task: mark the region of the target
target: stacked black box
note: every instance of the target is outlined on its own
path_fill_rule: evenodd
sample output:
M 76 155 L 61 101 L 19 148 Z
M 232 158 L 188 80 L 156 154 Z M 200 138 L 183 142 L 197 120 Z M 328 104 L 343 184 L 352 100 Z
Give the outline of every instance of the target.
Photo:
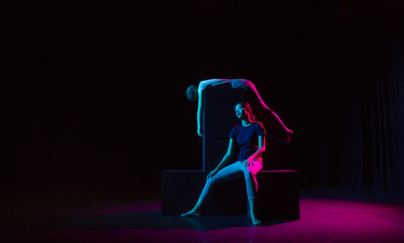
M 273 170 L 271 171 L 260 171 L 257 175 L 257 179 L 259 187 L 255 200 L 255 212 L 257 217 L 263 221 L 276 220 L 297 220 L 300 218 L 299 199 L 298 171 L 292 170 Z M 250 218 L 250 211 L 248 208 L 247 213 Z
M 228 136 L 233 127 L 241 123 L 235 113 L 235 107 L 238 102 L 244 102 L 246 90 L 238 88 L 234 89 L 229 85 L 220 85 L 205 89 L 204 108 L 204 120 L 203 159 L 206 176 L 210 171 L 214 170 L 221 161 L 228 149 L 230 138 L 229 140 Z M 245 184 L 244 177 L 239 178 L 223 183 L 215 187 L 211 195 L 206 201 L 206 215 L 246 215 L 247 204 Z M 237 156 L 236 153 L 227 165 L 231 164 L 237 160 Z M 240 200 L 242 198 L 245 200 Z
M 234 89 L 228 83 L 206 88 L 204 93 L 203 148 L 203 171 L 162 171 L 162 215 L 179 215 L 193 208 L 199 197 L 205 183 L 207 174 L 217 167 L 227 151 L 229 143 L 228 135 L 233 127 L 240 124 L 240 120 L 236 117 L 234 108 L 237 102 L 245 101 L 245 90 L 238 88 Z M 264 220 L 294 220 L 299 219 L 298 171 L 279 171 L 279 169 L 287 168 L 286 159 L 286 147 L 280 142 L 268 135 L 266 139 L 267 152 L 263 157 L 265 170 L 278 169 L 277 171 L 262 171 L 257 174 L 259 189 L 255 202 L 257 216 Z M 249 215 L 249 211 L 244 176 L 236 179 L 217 185 L 207 200 L 202 212 L 207 215 Z M 228 163 L 229 165 L 238 159 L 236 154 Z

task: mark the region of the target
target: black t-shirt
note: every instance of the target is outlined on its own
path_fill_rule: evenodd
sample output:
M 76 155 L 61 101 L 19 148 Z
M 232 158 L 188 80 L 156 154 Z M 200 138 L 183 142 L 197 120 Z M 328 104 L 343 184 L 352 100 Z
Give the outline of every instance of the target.
M 242 161 L 247 159 L 258 150 L 258 136 L 264 136 L 266 133 L 264 128 L 260 122 L 252 122 L 251 125 L 245 127 L 241 124 L 234 127 L 231 131 L 228 137 L 236 141 L 237 142 L 239 151 L 238 156 L 238 161 Z

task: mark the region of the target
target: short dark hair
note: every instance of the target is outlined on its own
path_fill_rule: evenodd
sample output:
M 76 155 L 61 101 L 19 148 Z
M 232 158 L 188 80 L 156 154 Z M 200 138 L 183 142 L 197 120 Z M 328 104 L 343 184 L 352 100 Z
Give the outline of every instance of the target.
M 195 100 L 192 100 L 193 94 L 194 94 L 194 90 L 198 88 L 198 87 L 194 85 L 190 85 L 187 89 L 186 91 L 186 95 L 189 100 L 193 101 Z

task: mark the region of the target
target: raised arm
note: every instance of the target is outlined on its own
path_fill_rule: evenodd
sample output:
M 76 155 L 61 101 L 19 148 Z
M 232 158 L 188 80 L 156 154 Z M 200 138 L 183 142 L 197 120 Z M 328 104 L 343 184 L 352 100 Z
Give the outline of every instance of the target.
M 233 139 L 230 138 L 229 146 L 227 151 L 221 162 L 219 164 L 213 171 L 208 174 L 207 179 L 208 179 L 219 171 L 231 158 L 234 152 L 235 146 L 236 143 L 235 143 Z

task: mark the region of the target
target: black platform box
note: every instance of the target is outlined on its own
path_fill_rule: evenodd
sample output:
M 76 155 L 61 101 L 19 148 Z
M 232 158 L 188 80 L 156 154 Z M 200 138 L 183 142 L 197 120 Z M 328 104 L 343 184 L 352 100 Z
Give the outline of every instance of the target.
M 188 211 L 192 209 L 195 205 L 199 198 L 201 192 L 205 183 L 205 176 L 203 171 L 196 171 L 184 170 L 178 171 L 170 170 L 166 170 L 161 173 L 161 188 L 162 210 L 162 215 L 179 215 Z

